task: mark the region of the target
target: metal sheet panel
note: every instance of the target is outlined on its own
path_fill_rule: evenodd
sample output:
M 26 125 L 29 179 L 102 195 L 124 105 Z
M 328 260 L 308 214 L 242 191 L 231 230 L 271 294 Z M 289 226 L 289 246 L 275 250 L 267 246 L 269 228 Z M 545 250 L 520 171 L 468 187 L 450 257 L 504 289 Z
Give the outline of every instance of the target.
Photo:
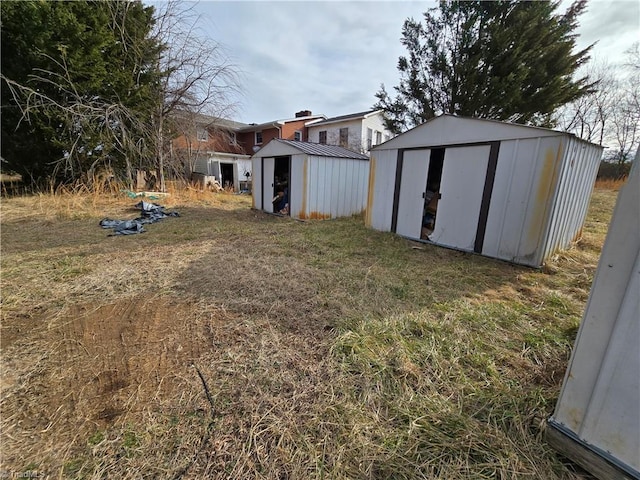
M 445 114 L 428 121 L 392 139 L 378 147 L 374 147 L 372 153 L 384 149 L 422 148 L 468 143 L 494 141 L 500 141 L 551 136 L 557 136 L 563 133 L 543 128 L 521 125 L 487 119 L 468 118 Z
M 274 196 L 274 180 L 275 158 L 273 157 L 262 158 L 263 163 L 262 180 L 263 189 L 262 187 L 263 201 L 263 210 L 270 213 L 273 213 L 273 205 L 272 201 Z
M 397 159 L 397 150 L 386 150 L 372 153 L 370 161 L 370 166 L 368 184 L 368 191 L 366 225 L 370 227 L 382 231 L 390 231 L 391 227 L 395 184 L 395 178 Z
M 562 137 L 545 137 L 538 140 L 536 153 L 534 157 L 534 165 L 524 212 L 524 221 L 518 237 L 516 254 L 510 260 L 522 264 L 536 267 L 541 265 L 544 251 L 544 240 L 546 236 L 545 229 L 548 228 L 552 210 L 554 204 L 560 170 L 563 151 Z
M 307 207 L 306 199 L 307 197 L 308 181 L 307 176 L 305 171 L 308 167 L 308 160 L 306 155 L 301 154 L 291 156 L 291 167 L 289 185 L 289 212 L 292 217 L 297 218 L 299 213 L 305 211 Z
M 552 216 L 547 236 L 545 240 L 543 260 L 548 258 L 559 250 L 567 248 L 581 234 L 601 157 L 602 148 L 570 137 L 568 141 L 563 160 L 561 177 L 557 188 L 558 192 L 555 199 Z
M 306 200 L 307 207 L 304 215 L 299 218 L 321 219 L 348 216 L 359 213 L 363 210 L 366 199 L 366 190 L 362 190 L 362 185 L 367 185 L 368 171 L 368 162 L 364 162 L 358 159 L 354 159 L 308 156 Z
M 262 161 L 260 157 L 255 157 L 251 159 L 252 165 L 252 173 L 253 177 L 252 192 L 252 207 L 256 209 L 261 209 L 262 207 L 263 190 L 262 179 Z
M 524 219 L 525 199 L 528 194 L 530 180 L 533 170 L 537 139 L 532 140 L 518 140 L 501 142 L 497 165 L 493 192 L 485 232 L 485 239 L 482 254 L 497 258 L 510 259 L 514 257 L 517 250 L 517 242 L 520 236 L 513 234 L 521 230 Z
M 431 150 L 412 150 L 403 152 L 402 167 L 402 171 L 398 204 L 398 215 L 397 220 L 396 233 L 411 238 L 420 239 L 424 206 L 424 195 L 426 191 L 427 183 L 427 177 Z
M 483 146 L 452 148 L 447 148 L 445 152 L 440 190 L 441 197 L 438 203 L 435 228 L 429 238 L 435 243 L 473 252 L 479 218 L 490 149 L 489 145 Z
M 640 216 L 637 209 L 640 204 L 640 171 L 636 164 L 626 185 L 621 189 L 595 277 L 591 292 L 552 420 L 573 432 L 585 443 L 596 446 L 632 468 L 640 472 L 640 389 L 638 372 L 640 368 L 639 330 L 640 310 L 638 299 L 640 288 Z

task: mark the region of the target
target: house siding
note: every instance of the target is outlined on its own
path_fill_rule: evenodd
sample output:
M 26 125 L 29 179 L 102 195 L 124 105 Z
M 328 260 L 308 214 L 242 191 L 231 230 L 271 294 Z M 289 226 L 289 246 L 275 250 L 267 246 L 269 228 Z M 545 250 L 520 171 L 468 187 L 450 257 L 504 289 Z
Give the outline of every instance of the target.
M 349 128 L 347 148 L 354 151 L 363 152 L 368 152 L 368 144 L 367 129 L 372 129 L 372 147 L 376 145 L 376 132 L 381 132 L 382 142 L 386 136 L 391 134 L 385 128 L 382 114 L 378 113 L 364 118 L 348 119 L 315 126 L 311 124 L 308 128 L 308 141 L 314 143 L 320 143 L 320 131 L 327 131 L 326 143 L 330 145 L 340 145 L 340 128 Z
M 257 129 L 249 131 L 240 132 L 237 134 L 238 142 L 243 149 L 243 153 L 250 155 L 254 154 L 253 147 L 256 146 L 255 139 L 255 132 L 262 131 L 262 143 L 256 145 L 260 148 L 268 143 L 272 140 L 279 137 L 279 130 L 273 126 L 269 128 Z

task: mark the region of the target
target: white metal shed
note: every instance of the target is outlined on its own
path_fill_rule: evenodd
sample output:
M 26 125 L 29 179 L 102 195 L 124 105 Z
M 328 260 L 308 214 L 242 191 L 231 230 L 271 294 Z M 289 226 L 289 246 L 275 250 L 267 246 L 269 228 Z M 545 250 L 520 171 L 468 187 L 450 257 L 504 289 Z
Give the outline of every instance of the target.
M 640 149 L 628 180 L 620 192 L 595 276 L 590 295 L 580 327 L 555 411 L 549 422 L 547 438 L 554 447 L 601 479 L 620 478 L 640 478 L 640 211 Z
M 369 160 L 367 156 L 341 147 L 314 143 L 279 139 L 273 139 L 252 157 L 253 183 L 253 207 L 271 213 L 275 211 L 272 201 L 280 189 L 286 193 L 289 215 L 299 219 L 327 219 L 363 213 L 366 207 L 369 170 Z
M 579 139 L 570 134 L 546 129 L 483 119 L 474 119 L 445 114 L 429 121 L 372 149 L 366 221 L 367 225 L 380 231 L 391 231 L 409 238 L 427 240 L 436 244 L 522 264 L 537 267 L 558 250 L 565 248 L 581 233 L 603 148 Z

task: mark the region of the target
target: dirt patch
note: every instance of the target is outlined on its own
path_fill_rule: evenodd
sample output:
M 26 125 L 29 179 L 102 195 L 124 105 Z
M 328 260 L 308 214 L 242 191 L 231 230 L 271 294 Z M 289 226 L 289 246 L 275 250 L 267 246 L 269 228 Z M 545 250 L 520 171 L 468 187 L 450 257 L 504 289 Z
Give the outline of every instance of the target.
M 146 411 L 171 401 L 179 392 L 187 377 L 193 377 L 192 364 L 212 349 L 214 325 L 229 316 L 198 304 L 173 299 L 136 297 L 94 308 L 90 305 L 72 306 L 56 319 L 49 321 L 50 326 L 12 339 L 7 349 L 3 349 L 2 396 L 4 461 L 12 462 L 11 454 L 29 444 L 42 447 L 50 436 L 58 445 L 62 435 L 71 445 L 74 439 L 122 420 L 133 421 Z

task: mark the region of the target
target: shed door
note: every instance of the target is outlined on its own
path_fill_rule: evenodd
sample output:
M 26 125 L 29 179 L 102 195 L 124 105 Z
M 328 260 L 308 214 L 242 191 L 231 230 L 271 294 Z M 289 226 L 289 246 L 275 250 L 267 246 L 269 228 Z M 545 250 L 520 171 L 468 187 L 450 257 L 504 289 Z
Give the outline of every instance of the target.
M 274 177 L 275 159 L 272 157 L 262 158 L 262 193 L 263 197 L 262 208 L 265 212 L 273 213 L 273 202 L 272 204 L 274 188 Z
M 430 150 L 410 150 L 403 152 L 402 170 L 397 215 L 396 233 L 411 238 L 419 239 L 421 236 L 421 232 L 424 203 L 424 196 L 426 190 L 430 156 Z
M 473 251 L 478 225 L 487 170 L 490 149 L 490 145 L 482 146 L 447 148 L 445 154 L 440 189 L 440 199 L 438 203 L 434 232 L 430 235 L 430 239 L 435 243 L 460 249 Z

